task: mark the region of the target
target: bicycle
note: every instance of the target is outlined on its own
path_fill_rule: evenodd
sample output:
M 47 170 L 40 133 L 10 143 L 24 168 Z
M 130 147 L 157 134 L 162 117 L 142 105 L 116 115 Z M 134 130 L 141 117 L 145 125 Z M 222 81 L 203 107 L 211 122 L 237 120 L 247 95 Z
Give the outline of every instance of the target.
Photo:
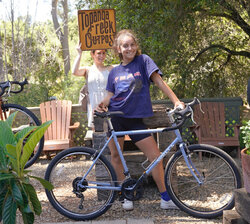
M 166 111 L 172 125 L 166 128 L 138 130 L 134 131 L 121 131 L 117 132 L 113 130 L 110 118 L 112 116 L 120 114 L 120 112 L 111 112 L 95 113 L 98 117 L 106 118 L 108 124 L 110 136 L 100 150 L 96 150 L 85 147 L 74 147 L 63 151 L 54 157 L 47 168 L 45 175 L 45 179 L 53 184 L 54 188 L 50 191 L 46 190 L 46 194 L 53 207 L 61 214 L 71 219 L 78 220 L 88 220 L 96 218 L 106 212 L 112 205 L 119 191 L 122 197 L 132 201 L 140 199 L 143 194 L 143 182 L 152 170 L 167 154 L 176 144 L 179 148 L 169 160 L 165 169 L 165 182 L 167 190 L 173 202 L 182 210 L 190 215 L 200 218 L 215 218 L 222 215 L 223 211 L 233 208 L 234 204 L 234 199 L 233 190 L 241 187 L 241 176 L 236 163 L 229 155 L 220 149 L 214 146 L 198 144 L 188 145 L 183 141 L 179 128 L 184 124 L 185 120 L 189 118 L 193 119 L 193 113 L 192 106 L 200 101 L 195 98 L 192 102 L 187 103 L 184 110 L 174 109 Z M 116 137 L 132 134 L 153 133 L 165 132 L 163 131 L 173 131 L 176 137 L 162 153 L 149 165 L 138 179 L 132 179 Z M 121 183 L 117 182 L 115 171 L 111 164 L 103 154 L 111 139 L 114 139 L 118 151 L 124 168 L 125 180 Z
M 11 113 L 17 112 L 16 117 L 13 123 L 12 127 L 12 131 L 15 132 L 19 131 L 25 127 L 30 126 L 37 126 L 41 125 L 41 123 L 34 113 L 25 107 L 22 106 L 17 104 L 8 104 L 8 97 L 10 97 L 10 93 L 14 93 L 15 94 L 19 93 L 23 91 L 24 85 L 28 84 L 28 82 L 26 78 L 25 80 L 21 82 L 15 81 L 11 81 L 1 82 L 0 85 L 0 118 L 1 120 L 5 120 Z M 40 155 L 43 149 L 44 143 L 44 136 L 39 142 L 34 152 L 28 161 L 25 166 L 25 168 L 27 168 L 34 164 Z

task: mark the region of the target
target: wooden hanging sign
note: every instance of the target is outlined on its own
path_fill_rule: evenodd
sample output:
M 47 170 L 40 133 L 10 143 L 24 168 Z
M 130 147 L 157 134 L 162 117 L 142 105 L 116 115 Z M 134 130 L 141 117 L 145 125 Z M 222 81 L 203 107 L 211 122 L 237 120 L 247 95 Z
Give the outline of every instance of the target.
M 115 10 L 113 9 L 98 9 L 96 10 L 78 10 L 78 17 L 79 33 L 81 45 L 81 49 L 84 50 L 107 49 L 112 48 L 114 37 L 116 31 Z

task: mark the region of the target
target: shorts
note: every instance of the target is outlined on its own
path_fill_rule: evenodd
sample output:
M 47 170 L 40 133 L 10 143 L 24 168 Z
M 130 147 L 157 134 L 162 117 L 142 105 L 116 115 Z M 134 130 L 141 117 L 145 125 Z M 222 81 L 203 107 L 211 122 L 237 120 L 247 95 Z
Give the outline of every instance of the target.
M 147 129 L 146 125 L 144 123 L 142 118 L 127 118 L 115 116 L 111 118 L 111 120 L 112 124 L 115 131 L 125 131 L 136 130 Z M 150 134 L 146 134 L 148 133 L 144 134 L 129 135 L 129 136 L 134 144 L 135 143 L 152 135 Z M 125 137 L 123 136 L 118 136 L 118 138 L 121 137 Z

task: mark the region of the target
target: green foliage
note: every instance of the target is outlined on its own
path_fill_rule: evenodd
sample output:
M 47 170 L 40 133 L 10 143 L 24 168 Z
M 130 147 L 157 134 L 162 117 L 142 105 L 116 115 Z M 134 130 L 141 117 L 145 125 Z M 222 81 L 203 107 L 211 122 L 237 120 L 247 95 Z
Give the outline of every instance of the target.
M 60 44 L 55 34 L 52 23 L 42 23 L 38 25 L 34 25 L 26 24 L 19 17 L 19 20 L 14 22 L 14 28 L 22 30 L 15 37 L 13 43 L 11 38 L 12 32 L 11 28 L 12 26 L 10 22 L 0 23 L 0 26 L 4 26 L 6 30 L 6 35 L 2 39 L 7 38 L 5 49 L 6 57 L 4 64 L 5 71 L 8 75 L 8 79 L 22 81 L 25 77 L 28 78 L 29 85 L 25 87 L 25 91 L 20 94 L 12 94 L 10 101 L 12 103 L 18 103 L 24 106 L 37 106 L 42 102 L 62 91 L 62 88 L 64 80 L 63 61 L 61 55 Z M 12 56 L 12 49 L 15 49 L 14 53 L 15 57 Z M 24 31 L 25 35 L 21 35 Z
M 246 84 L 249 77 L 249 57 L 233 53 L 249 51 L 249 26 L 250 20 L 248 11 L 249 7 L 249 1 L 222 0 L 159 0 L 155 1 L 127 0 L 111 0 L 107 1 L 101 0 L 75 0 L 77 9 L 96 8 L 114 8 L 116 12 L 116 25 L 117 31 L 126 28 L 132 29 L 137 33 L 143 53 L 150 55 L 163 72 L 165 79 L 180 98 L 205 97 L 226 97 L 241 96 L 244 100 L 246 97 Z M 84 79 L 70 75 L 65 77 L 60 43 L 56 35 L 51 21 L 37 24 L 32 24 L 21 18 L 14 23 L 14 43 L 11 35 L 12 27 L 10 22 L 0 22 L 2 32 L 0 34 L 5 43 L 6 60 L 3 66 L 10 79 L 22 80 L 26 76 L 31 84 L 22 94 L 12 95 L 10 102 L 28 106 L 38 106 L 41 102 L 48 100 L 51 96 L 55 96 L 59 99 L 70 99 L 74 103 L 78 102 L 79 91 L 84 83 Z M 76 47 L 79 41 L 78 25 L 77 16 L 69 15 L 69 51 L 72 65 L 76 55 Z M 165 97 L 155 87 L 151 87 L 153 99 L 160 99 Z M 118 64 L 117 59 L 110 54 L 107 58 L 107 64 Z M 218 45 L 228 48 L 230 52 L 218 47 L 208 49 L 201 54 L 202 51 L 212 45 Z M 83 65 L 88 65 L 90 61 L 82 59 Z
M 244 144 L 247 149 L 246 153 L 249 155 L 250 155 L 250 120 L 248 121 L 247 121 L 245 125 L 244 125 L 240 128 L 243 141 Z
M 11 127 L 16 114 L 14 113 L 10 115 L 6 121 L 0 121 L 0 220 L 2 220 L 3 224 L 16 224 L 16 215 L 17 209 L 21 212 L 24 224 L 34 223 L 34 215 L 41 215 L 41 204 L 33 187 L 30 182 L 30 178 L 36 178 L 46 189 L 52 189 L 53 187 L 50 183 L 40 178 L 29 175 L 30 171 L 24 170 L 24 167 L 35 148 L 35 147 L 51 123 L 51 121 L 45 123 L 38 127 L 34 126 L 25 128 L 15 134 L 12 132 Z M 25 137 L 27 139 L 24 144 Z
M 229 0 L 223 1 L 215 0 L 159 0 L 155 1 L 127 0 L 120 1 L 116 0 L 108 1 L 89 1 L 93 7 L 104 8 L 114 8 L 116 11 L 117 30 L 126 28 L 133 29 L 137 34 L 141 44 L 142 52 L 150 55 L 161 69 L 170 84 L 179 97 L 183 97 L 187 98 L 195 96 L 202 97 L 216 97 L 239 96 L 246 97 L 245 90 L 247 79 L 249 76 L 249 65 L 250 59 L 247 55 L 247 50 L 249 50 L 249 33 L 248 33 L 250 18 L 247 10 L 249 7 L 249 1 L 233 1 Z M 212 48 L 200 54 L 201 51 L 212 45 L 220 45 L 227 48 L 232 51 L 246 53 L 246 56 L 237 55 L 226 51 L 221 48 Z M 243 27 L 238 20 L 239 17 L 246 23 Z M 80 5 L 84 1 L 78 1 Z M 157 92 L 152 95 L 159 95 Z

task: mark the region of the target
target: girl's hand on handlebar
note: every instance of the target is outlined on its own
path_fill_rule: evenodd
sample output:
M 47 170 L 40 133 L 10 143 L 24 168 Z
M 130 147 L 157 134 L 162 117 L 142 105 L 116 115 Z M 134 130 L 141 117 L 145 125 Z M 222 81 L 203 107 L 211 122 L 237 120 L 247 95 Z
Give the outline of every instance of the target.
M 108 110 L 108 106 L 110 102 L 111 97 L 114 95 L 113 93 L 108 91 L 106 96 L 98 106 L 97 105 L 96 111 L 101 112 L 107 112 Z
M 97 107 L 95 110 L 99 112 L 107 112 L 108 110 L 107 106 L 103 104 L 105 103 L 101 102 Z
M 182 111 L 185 107 L 185 106 L 184 102 L 178 101 L 177 101 L 174 106 L 174 108 L 180 108 Z

